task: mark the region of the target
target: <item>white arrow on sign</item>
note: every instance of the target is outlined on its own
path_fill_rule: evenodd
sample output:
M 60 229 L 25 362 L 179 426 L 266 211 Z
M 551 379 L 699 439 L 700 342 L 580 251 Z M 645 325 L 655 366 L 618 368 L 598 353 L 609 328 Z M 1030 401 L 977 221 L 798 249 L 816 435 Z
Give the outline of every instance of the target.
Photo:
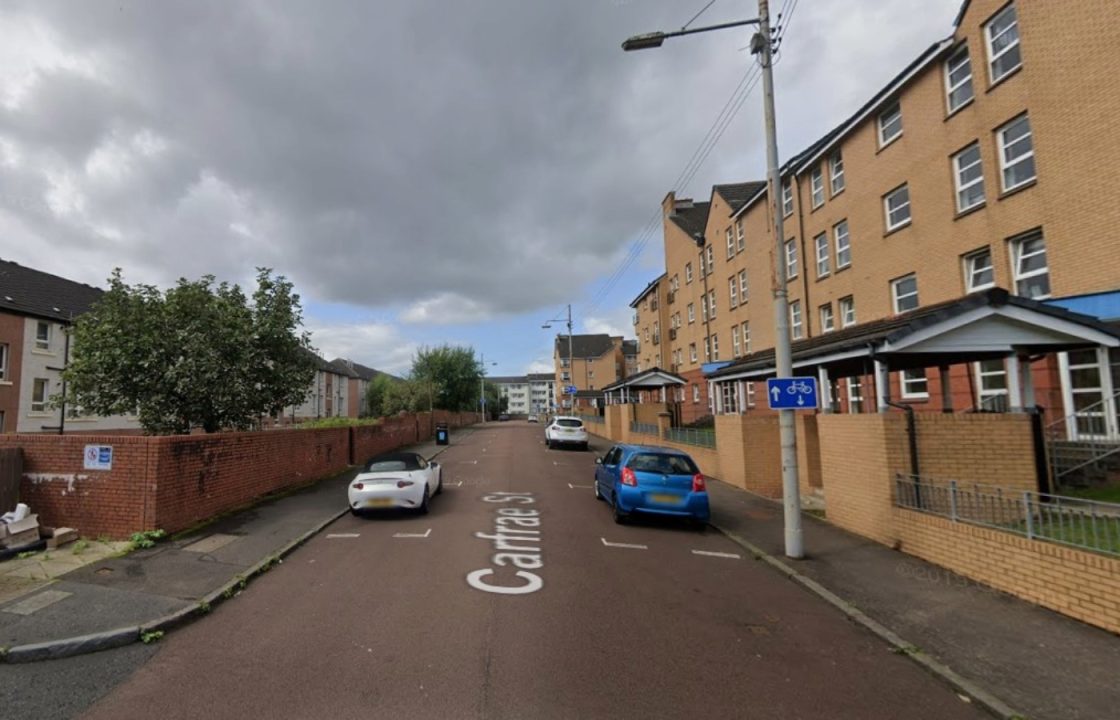
M 797 403 L 799 406 L 803 406 L 805 404 L 804 395 L 799 394 L 797 399 Z
M 775 403 L 779 400 L 780 394 L 780 390 L 776 387 L 771 388 L 771 394 Z

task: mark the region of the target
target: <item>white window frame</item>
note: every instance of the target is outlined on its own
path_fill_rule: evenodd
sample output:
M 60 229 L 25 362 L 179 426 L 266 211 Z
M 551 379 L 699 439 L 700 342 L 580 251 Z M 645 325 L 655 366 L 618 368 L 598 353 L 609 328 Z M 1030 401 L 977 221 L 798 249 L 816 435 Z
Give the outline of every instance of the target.
M 708 315 L 709 319 L 714 319 L 716 316 L 716 292 L 714 289 L 709 291 L 708 304 Z
M 955 200 L 957 212 L 961 213 L 982 206 L 986 203 L 982 159 L 979 143 L 975 142 L 952 156 L 953 175 L 955 191 Z M 966 192 L 977 186 L 979 186 L 980 193 L 979 198 L 966 205 Z M 979 173 L 976 177 L 966 181 L 963 173 L 974 168 L 978 169 Z M 963 164 L 963 155 L 975 151 L 975 160 L 970 160 L 967 164 Z
M 790 327 L 791 339 L 801 339 L 803 336 L 803 326 L 800 300 L 794 300 L 789 302 Z
M 743 223 L 743 219 L 739 218 L 736 222 L 737 251 L 741 252 L 745 250 L 745 235 Z
M 1006 193 L 1034 182 L 1037 178 L 1037 169 L 1033 147 L 1033 131 L 1030 125 L 1029 114 L 1023 113 L 997 129 L 997 140 L 1001 185 L 1002 191 Z M 1029 163 L 1031 169 L 1030 176 L 1019 180 L 1012 185 L 1008 185 L 1008 172 L 1014 170 L 1025 163 Z M 1026 122 L 1027 133 L 1008 144 L 1005 137 L 1008 130 L 1022 122 Z M 1029 142 L 1030 148 L 1013 159 L 1008 158 L 1008 151 L 1011 146 L 1025 141 Z
M 847 219 L 837 222 L 833 227 L 833 235 L 836 254 L 836 267 L 837 271 L 850 266 L 851 262 L 850 231 Z
M 797 249 L 797 245 L 795 240 L 787 240 L 785 244 L 785 255 L 787 275 L 787 281 L 797 277 L 799 271 Z
M 811 201 L 813 210 L 823 206 L 825 201 L 824 192 L 823 172 L 819 165 L 810 172 Z
M 1014 2 L 1004 8 L 984 24 L 984 35 L 987 55 L 990 84 L 994 85 L 1007 77 L 1021 66 L 1022 62 L 1018 24 L 1017 12 Z M 1015 52 L 1018 56 L 1018 61 L 1013 65 L 1002 70 L 997 77 L 996 64 L 1002 57 L 1011 52 Z M 997 53 L 994 52 L 993 42 L 996 38 L 1012 32 L 1014 33 L 1014 39 Z M 1015 15 L 1014 22 L 1010 24 L 997 36 L 993 34 L 993 26 L 999 21 L 1005 18 L 1009 13 Z
M 50 381 L 46 378 L 32 378 L 32 389 L 30 399 L 30 411 L 33 413 L 45 413 L 47 410 L 47 405 L 49 398 L 49 393 Z
M 856 313 L 855 309 L 854 296 L 850 295 L 840 298 L 838 302 L 841 324 L 842 329 L 856 324 Z
M 703 340 L 703 349 L 704 351 L 705 363 L 711 362 L 711 349 L 710 338 L 706 335 Z
M 740 303 L 745 303 L 749 301 L 748 289 L 747 270 L 740 270 L 738 274 L 739 284 Z
M 1046 243 L 1045 238 L 1041 230 L 1036 230 L 1017 237 L 1010 240 L 1011 248 L 1012 272 L 1015 294 L 1036 299 L 1045 299 L 1051 297 L 1051 291 Z M 1035 296 L 1025 295 L 1020 287 L 1023 282 L 1042 275 L 1046 275 L 1046 292 Z M 1020 270 L 1024 260 L 1038 256 L 1042 255 L 1046 261 L 1044 267 L 1025 271 Z M 1036 250 L 1023 256 L 1023 247 L 1026 243 L 1038 239 L 1042 244 L 1041 250 Z
M 732 335 L 733 357 L 737 358 L 741 355 L 740 333 L 740 329 L 738 324 L 732 326 Z
M 706 274 L 711 274 L 714 270 L 714 250 L 712 245 L 707 245 L 705 251 L 707 261 Z
M 842 192 L 845 188 L 844 167 L 842 154 L 839 149 L 829 157 L 830 181 L 830 187 L 832 196 L 834 197 Z
M 718 333 L 713 333 L 711 336 L 711 355 L 712 361 L 719 361 L 719 352 Z
M 861 414 L 863 410 L 862 377 L 846 377 L 848 405 L 848 414 Z
M 816 253 L 816 270 L 818 279 L 826 277 L 831 274 L 831 263 L 829 239 L 827 232 L 822 232 L 814 238 L 814 242 Z
M 37 321 L 35 338 L 34 343 L 35 350 L 46 351 L 50 350 L 52 332 L 51 323 L 44 321 Z M 39 331 L 46 331 L 42 333 Z
M 916 273 L 911 273 L 891 281 L 892 305 L 895 314 L 900 314 L 914 310 L 920 307 L 917 279 Z M 914 292 L 903 295 L 899 294 L 899 286 L 909 280 L 913 280 L 914 284 Z M 911 297 L 915 297 L 915 306 L 912 308 L 900 309 L 900 300 Z
M 693 391 L 693 403 L 697 405 L 700 401 L 700 389 L 698 384 L 693 383 L 692 387 Z
M 737 282 L 736 278 L 733 276 L 729 278 L 729 309 L 735 309 L 738 305 Z
M 924 368 L 918 369 L 903 370 L 899 372 L 899 379 L 901 391 L 901 397 L 905 399 L 929 399 L 929 392 L 928 377 Z M 912 388 L 916 385 L 924 386 L 925 390 L 916 390 Z M 921 373 L 921 377 L 912 377 L 918 373 Z
M 687 309 L 687 317 L 690 324 L 695 322 L 695 310 L 694 303 L 689 303 Z
M 686 285 L 687 284 L 691 283 L 693 279 L 693 274 L 691 262 L 687 262 L 685 268 Z
M 726 231 L 727 254 L 727 258 L 730 259 L 734 257 L 736 251 L 735 240 L 732 229 L 729 227 Z
M 886 225 L 886 231 L 891 232 L 903 228 L 910 224 L 912 220 L 911 203 L 908 187 L 908 183 L 904 183 L 883 196 L 884 217 Z M 906 201 L 892 207 L 892 201 L 904 191 L 906 195 Z M 900 212 L 904 208 L 907 216 L 896 222 L 892 221 L 892 214 Z
M 752 408 L 756 406 L 756 392 L 755 383 L 752 381 L 745 382 L 746 404 L 748 408 Z
M 994 410 L 1005 412 L 1009 409 L 1008 403 L 1009 399 L 1009 380 L 1005 362 L 1002 358 L 985 361 L 980 361 L 973 363 L 976 380 L 976 404 L 979 409 Z M 997 377 L 1002 378 L 1003 388 L 992 388 L 986 387 L 987 379 Z M 1002 403 L 1002 407 L 993 407 L 990 398 L 1003 397 L 1008 399 Z M 983 364 L 997 362 L 1001 365 L 999 370 L 985 369 Z
M 967 254 L 963 258 L 966 294 L 981 291 L 995 286 L 994 269 L 990 248 L 986 247 Z M 977 276 L 986 270 L 989 277 L 988 282 L 976 283 L 975 281 Z M 987 259 L 986 267 L 977 265 L 977 261 L 983 258 Z
M 745 321 L 741 324 L 742 330 L 743 354 L 748 356 L 751 352 L 751 341 L 749 321 Z
M 950 115 L 965 107 L 973 101 L 975 94 L 972 82 L 971 63 L 968 45 L 963 43 L 944 63 L 944 77 L 946 92 L 946 98 L 947 110 Z M 967 74 L 955 82 L 951 79 L 954 73 L 963 68 L 967 68 Z M 967 91 L 967 96 L 954 103 L 954 93 L 962 89 Z
M 7 380 L 8 370 L 9 345 L 6 343 L 0 343 L 0 381 Z M 2 432 L 2 426 L 0 426 L 0 432 Z
M 822 334 L 831 332 L 835 330 L 835 319 L 831 302 L 827 303 L 819 307 L 821 330 Z
M 696 343 L 689 343 L 690 362 L 694 364 L 697 362 L 697 348 Z
M 900 101 L 896 101 L 879 113 L 877 120 L 877 124 L 879 147 L 883 148 L 901 137 L 903 133 L 903 129 L 901 107 Z M 889 126 L 893 124 L 893 117 L 897 116 L 897 131 L 888 136 L 887 134 Z
M 782 209 L 783 217 L 787 217 L 793 213 L 793 196 L 791 179 L 787 178 L 783 183 L 781 192 L 782 200 Z

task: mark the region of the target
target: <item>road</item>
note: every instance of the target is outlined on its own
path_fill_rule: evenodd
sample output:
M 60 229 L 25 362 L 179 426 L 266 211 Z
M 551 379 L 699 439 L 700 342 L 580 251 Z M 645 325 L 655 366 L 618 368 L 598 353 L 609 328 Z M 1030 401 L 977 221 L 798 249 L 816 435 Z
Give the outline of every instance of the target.
M 493 423 L 465 436 L 440 456 L 446 488 L 427 516 L 344 517 L 210 616 L 166 637 L 138 669 L 87 710 L 86 718 L 634 718 L 936 718 L 978 718 L 987 716 L 832 608 L 756 560 L 719 534 L 661 521 L 615 525 L 608 507 L 591 495 L 594 453 L 545 449 L 540 425 Z M 528 575 L 495 565 L 498 517 L 532 518 L 514 544 Z M 469 573 L 485 570 L 475 584 L 533 591 L 520 594 L 493 593 L 468 584 Z

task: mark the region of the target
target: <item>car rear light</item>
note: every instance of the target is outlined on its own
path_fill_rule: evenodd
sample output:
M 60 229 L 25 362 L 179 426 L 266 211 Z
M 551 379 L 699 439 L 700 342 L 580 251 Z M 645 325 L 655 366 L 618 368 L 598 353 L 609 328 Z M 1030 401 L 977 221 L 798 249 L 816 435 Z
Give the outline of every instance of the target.
M 401 480 L 396 483 L 398 488 L 403 488 L 408 487 L 413 485 L 415 483 L 412 481 L 405 480 Z
M 634 471 L 630 468 L 623 468 L 621 475 L 621 481 L 623 485 L 637 486 L 637 480 Z
M 364 489 L 364 484 L 360 482 L 359 482 L 352 485 L 353 489 L 360 490 Z
M 698 473 L 693 476 L 692 483 L 692 492 L 706 492 L 706 483 L 703 474 Z

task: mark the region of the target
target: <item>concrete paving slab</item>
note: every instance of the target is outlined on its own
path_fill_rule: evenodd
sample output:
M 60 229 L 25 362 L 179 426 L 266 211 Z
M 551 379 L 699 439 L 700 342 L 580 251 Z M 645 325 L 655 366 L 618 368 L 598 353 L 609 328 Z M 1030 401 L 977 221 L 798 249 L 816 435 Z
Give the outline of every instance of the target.
M 42 609 L 71 596 L 72 593 L 56 590 L 47 590 L 30 596 L 17 603 L 4 607 L 1 611 L 18 615 L 30 615 Z
M 223 547 L 228 544 L 237 540 L 239 536 L 219 533 L 214 533 L 183 548 L 185 552 L 206 553 L 210 553 Z
M 132 555 L 109 559 L 84 567 L 65 576 L 69 582 L 105 587 L 112 587 L 120 590 L 187 599 L 198 598 L 219 587 L 232 576 L 244 571 L 249 566 L 221 563 L 207 556 L 175 549 L 171 549 L 158 555 L 158 561 L 151 558 L 136 559 Z

